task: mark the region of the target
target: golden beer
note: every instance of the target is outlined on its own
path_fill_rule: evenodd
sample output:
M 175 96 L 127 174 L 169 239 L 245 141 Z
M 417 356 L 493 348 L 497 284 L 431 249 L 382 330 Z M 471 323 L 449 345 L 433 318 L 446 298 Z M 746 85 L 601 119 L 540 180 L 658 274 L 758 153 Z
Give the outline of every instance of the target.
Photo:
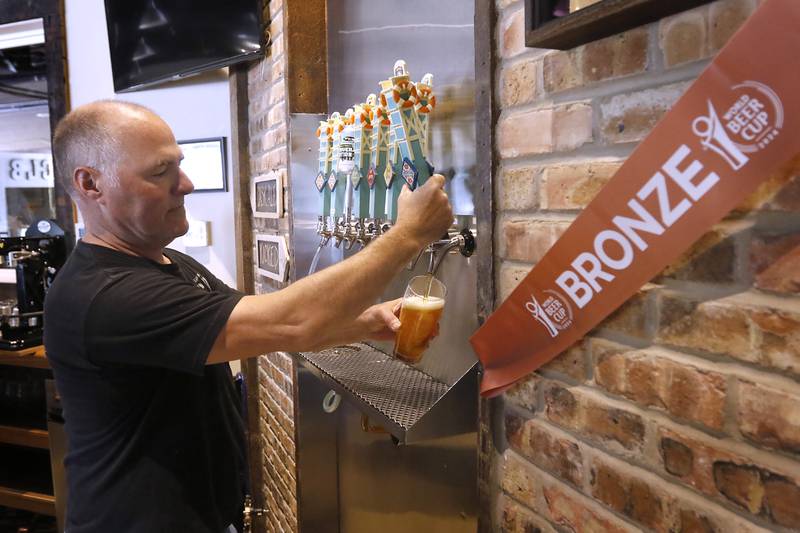
M 396 339 L 394 350 L 395 357 L 410 363 L 417 363 L 421 358 L 430 341 L 438 333 L 438 323 L 443 311 L 445 302 L 444 296 L 445 290 L 444 285 L 439 281 L 428 276 L 419 276 L 411 280 L 403 300 L 399 318 L 401 323 Z

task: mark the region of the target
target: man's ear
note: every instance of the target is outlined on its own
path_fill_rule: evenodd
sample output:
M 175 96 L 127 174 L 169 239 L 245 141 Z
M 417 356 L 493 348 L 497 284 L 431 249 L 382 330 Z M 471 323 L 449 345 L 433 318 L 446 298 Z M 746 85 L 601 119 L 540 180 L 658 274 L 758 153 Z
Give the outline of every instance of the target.
M 88 199 L 94 200 L 98 200 L 102 195 L 98 182 L 99 173 L 95 168 L 81 166 L 76 168 L 73 174 L 73 185 L 76 191 L 82 196 Z

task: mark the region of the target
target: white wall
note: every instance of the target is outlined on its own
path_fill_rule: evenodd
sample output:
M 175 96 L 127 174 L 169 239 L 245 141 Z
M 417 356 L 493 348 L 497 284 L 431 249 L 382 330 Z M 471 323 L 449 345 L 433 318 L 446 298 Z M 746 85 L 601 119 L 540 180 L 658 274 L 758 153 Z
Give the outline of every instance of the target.
M 114 94 L 103 0 L 65 0 L 66 30 L 70 101 L 72 108 L 99 99 L 111 98 L 134 102 L 148 107 L 160 115 L 172 128 L 177 140 L 183 140 L 212 137 L 226 137 L 228 145 L 228 185 L 230 190 L 232 179 L 230 149 L 230 111 L 227 75 L 224 69 L 179 82 L 174 82 L 157 88 L 128 93 Z M 236 276 L 234 230 L 233 195 L 231 190 L 227 192 L 194 193 L 188 196 L 185 203 L 189 216 L 196 219 L 211 221 L 211 246 L 202 248 L 185 248 L 180 238 L 169 246 L 190 254 L 226 284 L 235 287 Z

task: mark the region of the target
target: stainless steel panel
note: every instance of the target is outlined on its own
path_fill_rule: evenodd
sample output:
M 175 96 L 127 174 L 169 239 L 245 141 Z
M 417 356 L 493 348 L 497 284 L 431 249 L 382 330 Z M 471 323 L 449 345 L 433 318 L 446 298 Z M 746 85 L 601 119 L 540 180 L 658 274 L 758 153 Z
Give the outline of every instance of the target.
M 414 531 L 452 533 L 465 533 L 477 530 L 477 360 L 467 340 L 477 327 L 477 261 L 454 254 L 445 258 L 438 276 L 449 288 L 439 334 L 420 364 L 412 368 L 389 357 L 392 346 L 386 343 L 374 345 L 385 353 L 366 350 L 299 354 L 298 464 L 300 492 L 299 513 L 302 532 L 389 533 Z M 414 80 L 431 71 L 438 105 L 431 117 L 430 163 L 448 178 L 447 191 L 459 220 L 454 229 L 475 228 L 475 196 L 483 180 L 474 175 L 476 158 L 473 3 L 455 0 L 397 2 L 393 0 L 328 1 L 328 32 L 329 112 L 345 110 L 378 89 L 378 81 L 388 78 L 395 60 L 406 59 Z M 317 140 L 314 134 L 322 115 L 290 115 L 290 169 L 294 256 L 293 277 L 306 276 L 319 240 L 315 234 L 319 195 L 313 183 L 317 173 Z M 423 257 L 413 271 L 405 271 L 388 286 L 382 300 L 401 297 L 409 278 L 425 272 L 427 258 Z M 323 413 L 320 398 L 329 387 L 341 392 L 344 400 L 335 414 Z M 329 244 L 321 253 L 318 270 L 357 252 L 342 252 Z M 370 424 L 383 426 L 396 437 L 362 431 L 362 418 L 366 413 Z M 336 489 L 331 488 L 333 449 L 336 455 Z M 338 498 L 338 512 L 331 511 L 333 494 Z M 490 235 L 477 235 L 477 247 Z
M 292 114 L 290 118 L 289 140 L 290 148 L 289 174 L 293 223 L 292 243 L 294 250 L 294 264 L 289 266 L 293 271 L 292 278 L 299 279 L 307 275 L 319 241 L 315 230 L 318 218 L 318 209 L 319 193 L 313 183 L 318 171 L 318 150 L 319 142 L 315 134 L 320 120 L 327 119 L 327 115 L 309 114 Z M 330 244 L 322 249 L 316 271 L 320 270 L 342 260 L 342 252 Z
M 397 533 L 420 532 L 453 533 L 475 533 L 477 526 L 477 467 L 476 452 L 477 434 L 473 433 L 433 440 L 409 446 L 396 446 L 389 436 L 363 432 L 360 411 L 345 400 L 340 408 L 339 453 L 339 498 L 341 503 L 339 517 L 341 533 Z
M 332 413 L 326 413 L 322 408 L 323 400 L 330 389 L 312 373 L 298 365 L 298 384 L 301 391 L 299 397 L 297 434 L 298 510 L 299 528 L 301 533 L 339 533 L 338 466 L 337 430 L 340 415 L 338 410 Z

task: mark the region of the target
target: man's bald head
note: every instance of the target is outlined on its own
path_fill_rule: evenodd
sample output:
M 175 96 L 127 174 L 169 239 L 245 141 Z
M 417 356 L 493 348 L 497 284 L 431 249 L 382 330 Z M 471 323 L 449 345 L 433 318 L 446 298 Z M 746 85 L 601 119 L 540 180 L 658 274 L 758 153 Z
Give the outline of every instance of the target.
M 60 120 L 54 133 L 53 150 L 57 175 L 68 193 L 75 199 L 73 181 L 73 175 L 77 167 L 90 167 L 109 177 L 112 181 L 116 181 L 116 165 L 120 157 L 123 138 L 127 129 L 143 118 L 158 117 L 152 110 L 138 104 L 113 100 L 101 100 L 77 107 Z

